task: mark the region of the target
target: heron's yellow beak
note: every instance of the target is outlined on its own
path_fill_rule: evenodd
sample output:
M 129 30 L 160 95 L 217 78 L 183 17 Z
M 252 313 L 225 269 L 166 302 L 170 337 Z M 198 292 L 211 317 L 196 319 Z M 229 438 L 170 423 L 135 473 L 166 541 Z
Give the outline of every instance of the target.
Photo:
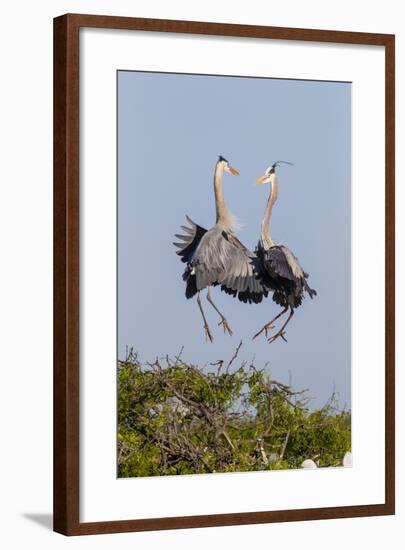
M 265 182 L 268 178 L 268 176 L 266 175 L 264 175 L 262 176 L 255 181 L 256 185 L 260 185 L 264 183 L 265 183 Z
M 229 166 L 229 169 L 230 173 L 231 173 L 236 176 L 240 176 L 239 172 L 233 167 L 231 166 Z

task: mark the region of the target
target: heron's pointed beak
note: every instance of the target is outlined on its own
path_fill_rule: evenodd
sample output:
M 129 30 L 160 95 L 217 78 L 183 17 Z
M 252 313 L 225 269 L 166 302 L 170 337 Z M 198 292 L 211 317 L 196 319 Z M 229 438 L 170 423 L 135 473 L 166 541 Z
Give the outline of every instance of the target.
M 266 175 L 264 175 L 262 176 L 255 181 L 256 185 L 260 185 L 266 182 L 268 178 L 268 176 Z
M 233 167 L 231 166 L 229 166 L 229 172 L 234 175 L 236 176 L 240 176 L 239 172 Z

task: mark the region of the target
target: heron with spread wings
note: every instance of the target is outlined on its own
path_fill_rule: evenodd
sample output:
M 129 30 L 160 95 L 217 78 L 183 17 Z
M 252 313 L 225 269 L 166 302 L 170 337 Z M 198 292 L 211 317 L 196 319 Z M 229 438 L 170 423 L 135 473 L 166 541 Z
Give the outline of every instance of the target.
M 306 279 L 310 276 L 302 268 L 297 258 L 287 246 L 273 243 L 269 228 L 272 211 L 278 195 L 278 181 L 275 169 L 281 164 L 293 164 L 285 161 L 277 161 L 267 168 L 263 176 L 256 180 L 256 185 L 270 183 L 270 191 L 261 226 L 261 237 L 255 252 L 260 262 L 259 275 L 262 283 L 272 294 L 273 301 L 283 308 L 272 320 L 267 323 L 254 335 L 253 339 L 263 333 L 268 337 L 268 331 L 274 328 L 274 322 L 289 311 L 288 317 L 276 334 L 267 338 L 270 343 L 281 337 L 286 342 L 285 329 L 294 314 L 295 309 L 300 306 L 306 293 L 312 298 L 317 294 L 315 290 L 309 287 Z
M 220 285 L 222 290 L 246 303 L 259 303 L 268 292 L 258 277 L 255 268 L 257 258 L 255 254 L 244 246 L 234 235 L 235 219 L 225 203 L 222 183 L 224 172 L 239 176 L 238 171 L 230 165 L 224 157 L 220 156 L 215 166 L 214 181 L 214 189 L 216 212 L 216 223 L 211 229 L 207 230 L 194 222 L 186 215 L 190 226 L 181 226 L 185 234 L 177 234 L 176 237 L 181 241 L 173 244 L 178 248 L 177 253 L 186 266 L 183 276 L 186 286 L 186 296 L 188 300 L 195 296 L 203 319 L 206 337 L 212 342 L 213 338 L 201 301 L 200 293 L 203 289 L 207 289 L 206 299 L 219 316 L 224 332 L 232 336 L 232 331 L 225 317 L 212 300 L 211 293 L 211 287 Z

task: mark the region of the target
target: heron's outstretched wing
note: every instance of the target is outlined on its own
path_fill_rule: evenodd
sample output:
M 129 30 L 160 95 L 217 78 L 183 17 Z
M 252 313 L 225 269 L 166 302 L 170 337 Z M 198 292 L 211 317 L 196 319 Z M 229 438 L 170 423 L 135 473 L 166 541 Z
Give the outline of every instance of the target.
M 276 245 L 265 251 L 264 256 L 266 267 L 269 273 L 273 272 L 283 278 L 293 281 L 299 280 L 304 277 L 304 272 L 300 265 L 298 260 L 292 252 L 287 247 Z
M 194 222 L 186 215 L 186 218 L 190 225 L 191 226 L 181 226 L 181 228 L 186 234 L 176 234 L 175 237 L 183 242 L 177 242 L 173 243 L 179 250 L 175 251 L 180 257 L 182 262 L 186 263 L 190 263 L 193 257 L 194 253 L 207 230 Z
M 244 302 L 257 303 L 261 301 L 263 296 L 267 296 L 267 288 L 260 282 L 256 272 L 260 263 L 255 254 L 247 249 L 232 233 L 228 233 L 215 226 L 208 231 L 187 218 L 192 227 L 181 226 L 187 235 L 176 235 L 182 242 L 173 244 L 180 249 L 176 252 L 187 265 L 182 278 L 187 282 L 186 291 L 186 297 L 191 298 L 199 291 L 209 286 L 221 285 L 222 290 Z
M 221 285 L 222 290 L 244 302 L 250 302 L 259 303 L 267 294 L 267 290 L 260 281 L 255 270 L 259 264 L 254 253 L 250 251 L 231 233 L 214 226 L 203 236 L 190 264 L 191 268 L 190 274 L 195 275 L 195 289 L 200 290 L 211 285 Z
M 261 264 L 256 254 L 248 249 L 231 233 L 224 233 L 224 239 L 227 244 L 229 261 L 223 275 L 220 278 L 221 290 L 236 297 L 241 301 L 247 303 L 260 303 L 263 298 L 267 296 L 268 292 L 267 288 L 261 283 L 260 271 L 262 268 Z
M 280 245 L 276 245 L 267 250 L 261 250 L 259 254 L 263 261 L 263 269 L 265 269 L 269 277 L 270 285 L 274 282 L 276 291 L 279 285 L 276 278 L 280 277 L 292 283 L 291 289 L 294 289 L 294 294 L 301 299 L 303 295 L 303 290 L 307 291 L 311 298 L 317 294 L 315 290 L 310 288 L 306 280 L 309 276 L 302 268 L 297 257 L 286 246 Z

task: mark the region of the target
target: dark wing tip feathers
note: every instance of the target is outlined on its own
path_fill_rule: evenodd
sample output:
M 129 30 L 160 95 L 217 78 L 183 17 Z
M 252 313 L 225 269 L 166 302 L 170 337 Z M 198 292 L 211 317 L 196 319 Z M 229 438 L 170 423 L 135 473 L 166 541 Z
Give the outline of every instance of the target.
M 243 263 L 246 262 L 246 266 L 244 270 L 242 269 L 233 273 L 231 271 L 221 282 L 221 290 L 234 297 L 237 297 L 240 302 L 247 303 L 260 303 L 264 297 L 268 297 L 268 290 L 262 282 L 260 274 L 261 268 L 261 264 L 257 255 L 245 248 L 243 244 L 232 236 L 232 242 L 236 243 L 238 250 L 239 260 L 243 259 Z
M 191 220 L 191 219 L 187 214 L 186 217 L 187 220 L 191 226 L 180 226 L 186 234 L 175 234 L 175 237 L 183 242 L 173 242 L 173 245 L 179 249 L 175 252 L 180 256 L 183 263 L 189 263 L 202 237 L 206 232 L 206 230 Z
M 186 297 L 190 298 L 196 294 L 197 290 L 197 284 L 196 277 L 190 265 L 189 265 L 201 239 L 206 232 L 206 229 L 193 222 L 187 214 L 186 219 L 190 226 L 182 225 L 181 228 L 185 234 L 175 234 L 176 239 L 180 240 L 182 242 L 173 242 L 173 245 L 178 249 L 175 254 L 179 255 L 182 262 L 187 264 L 182 277 L 186 284 Z

